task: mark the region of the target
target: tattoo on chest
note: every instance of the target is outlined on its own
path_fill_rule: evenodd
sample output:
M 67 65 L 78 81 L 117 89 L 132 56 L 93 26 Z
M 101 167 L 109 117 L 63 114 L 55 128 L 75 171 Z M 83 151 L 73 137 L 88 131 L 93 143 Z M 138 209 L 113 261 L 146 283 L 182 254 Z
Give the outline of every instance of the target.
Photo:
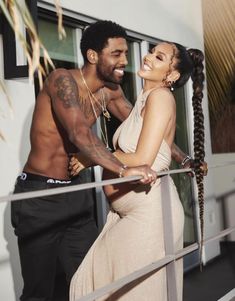
M 87 119 L 91 118 L 95 118 L 95 114 L 94 113 L 89 99 L 87 98 L 89 97 L 84 97 L 80 95 L 79 96 L 79 105 L 81 109 L 84 114 L 84 115 Z M 101 112 L 101 110 L 97 103 L 94 103 L 94 108 L 96 112 L 96 115 L 99 116 Z

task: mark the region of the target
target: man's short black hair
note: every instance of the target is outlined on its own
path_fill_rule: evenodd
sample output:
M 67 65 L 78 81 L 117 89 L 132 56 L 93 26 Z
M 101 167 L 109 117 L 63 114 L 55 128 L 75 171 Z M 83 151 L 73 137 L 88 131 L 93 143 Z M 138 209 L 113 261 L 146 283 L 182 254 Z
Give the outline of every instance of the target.
M 85 63 L 87 60 L 87 50 L 90 49 L 94 50 L 98 53 L 102 51 L 106 46 L 109 38 L 121 38 L 119 37 L 126 39 L 127 35 L 125 29 L 121 26 L 114 22 L 105 20 L 101 20 L 91 24 L 84 30 L 81 40 L 80 45 L 81 52 Z

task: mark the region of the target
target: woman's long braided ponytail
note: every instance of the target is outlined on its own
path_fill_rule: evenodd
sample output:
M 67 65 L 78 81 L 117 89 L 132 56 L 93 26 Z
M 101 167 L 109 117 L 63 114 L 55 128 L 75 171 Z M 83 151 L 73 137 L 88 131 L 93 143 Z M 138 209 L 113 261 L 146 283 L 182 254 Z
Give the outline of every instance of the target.
M 192 101 L 194 116 L 194 165 L 196 181 L 198 189 L 199 216 L 200 222 L 200 235 L 201 233 L 200 242 L 200 266 L 202 263 L 202 251 L 204 236 L 204 185 L 203 180 L 204 176 L 201 167 L 203 164 L 205 155 L 204 144 L 205 140 L 204 133 L 204 119 L 202 107 L 203 89 L 203 85 L 205 77 L 203 71 L 204 68 L 203 63 L 204 57 L 203 53 L 199 50 L 195 49 L 189 49 L 188 52 L 190 54 L 193 64 L 193 71 L 191 76 L 193 83 L 193 94 Z

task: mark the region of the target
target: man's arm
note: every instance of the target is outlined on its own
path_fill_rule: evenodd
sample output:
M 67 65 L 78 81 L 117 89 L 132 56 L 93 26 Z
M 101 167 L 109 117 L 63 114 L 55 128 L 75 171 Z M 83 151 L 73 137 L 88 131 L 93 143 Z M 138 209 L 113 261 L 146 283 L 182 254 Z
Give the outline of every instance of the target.
M 152 174 L 152 178 L 155 179 L 156 175 L 151 169 L 146 166 L 135 168 L 124 168 L 123 164 L 113 156 L 111 152 L 108 151 L 102 142 L 92 131 L 80 107 L 79 98 L 79 93 L 77 84 L 69 72 L 64 69 L 58 69 L 53 71 L 49 77 L 47 83 L 47 91 L 51 98 L 53 110 L 58 119 L 67 133 L 69 140 L 82 152 L 95 163 L 119 175 L 140 175 L 144 177 L 142 182 L 146 183 L 151 182 L 148 173 Z
M 118 86 L 117 84 L 115 89 L 111 89 L 107 88 L 105 90 L 106 95 L 107 93 L 108 103 L 107 108 L 115 117 L 121 121 L 124 121 L 129 115 L 133 107 L 131 103 L 127 100 L 122 89 L 119 85 Z
M 182 162 L 183 162 L 185 158 L 189 158 L 188 162 L 190 159 L 190 157 L 186 154 L 174 143 L 173 142 L 171 150 L 172 152 L 172 159 L 178 163 L 178 164 L 182 164 Z
M 177 163 L 181 165 L 181 168 L 194 168 L 194 159 L 188 155 L 187 155 L 175 144 L 173 144 L 172 147 L 172 159 L 176 161 Z M 204 176 L 206 176 L 208 172 L 208 167 L 207 162 L 203 162 L 201 166 L 199 167 L 202 169 Z M 193 173 L 189 173 L 192 177 L 193 175 Z

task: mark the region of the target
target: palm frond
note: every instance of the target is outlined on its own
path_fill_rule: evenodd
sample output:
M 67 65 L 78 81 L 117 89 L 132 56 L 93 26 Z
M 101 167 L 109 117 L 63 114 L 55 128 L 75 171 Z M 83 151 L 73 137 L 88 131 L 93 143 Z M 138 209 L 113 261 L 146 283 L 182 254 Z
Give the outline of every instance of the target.
M 204 35 L 207 80 L 209 107 L 211 116 L 215 121 L 219 118 L 223 109 L 231 100 L 229 94 L 231 90 L 232 81 L 235 75 L 235 57 L 234 53 L 235 45 L 235 5 L 234 0 L 203 0 L 202 3 L 203 13 Z
M 32 82 L 34 73 L 37 72 L 40 78 L 41 76 L 47 74 L 46 73 L 40 62 L 40 49 L 42 49 L 44 54 L 44 58 L 49 65 L 54 69 L 54 65 L 51 59 L 49 59 L 49 55 L 46 49 L 42 43 L 37 33 L 37 31 L 29 11 L 27 7 L 23 2 L 19 4 L 18 0 L 7 0 L 4 2 L 1 0 L 0 2 L 0 6 L 4 14 L 15 33 L 16 37 L 19 41 L 23 49 L 27 59 L 29 70 L 29 78 Z M 30 39 L 30 46 L 25 37 L 22 33 L 20 29 L 20 18 L 24 24 Z
M 9 96 L 5 87 L 4 83 L 0 80 L 0 87 L 1 89 L 4 93 L 6 97 L 10 110 L 13 116 L 13 108 L 11 100 Z
M 64 38 L 66 38 L 66 32 L 63 26 L 63 12 L 60 4 L 60 0 L 54 0 L 55 5 L 58 18 L 58 29 L 59 39 L 62 40 Z
M 2 140 L 6 142 L 6 141 L 5 137 L 1 131 L 0 129 L 0 140 Z
M 44 46 L 39 37 L 35 26 L 30 13 L 27 7 L 24 2 L 17 0 L 0 0 L 0 7 L 6 19 L 14 31 L 16 38 L 20 43 L 22 47 L 28 63 L 29 75 L 29 80 L 33 81 L 35 71 L 38 75 L 40 88 L 42 88 L 43 82 L 43 76 L 45 77 L 49 72 L 49 66 L 51 66 L 53 70 L 55 67 L 51 59 L 47 50 Z M 58 29 L 59 39 L 65 38 L 66 34 L 65 30 L 63 26 L 63 15 L 61 6 L 59 0 L 54 0 L 55 5 L 58 18 Z M 8 95 L 3 82 L 0 79 L 0 87 L 5 94 L 8 102 L 11 113 L 13 114 L 13 109 L 11 101 Z M 21 27 L 23 23 L 28 33 L 30 42 L 28 43 L 25 36 L 22 32 Z M 44 67 L 40 64 L 40 51 L 43 53 Z M 3 133 L 0 130 L 0 139 L 5 140 Z

